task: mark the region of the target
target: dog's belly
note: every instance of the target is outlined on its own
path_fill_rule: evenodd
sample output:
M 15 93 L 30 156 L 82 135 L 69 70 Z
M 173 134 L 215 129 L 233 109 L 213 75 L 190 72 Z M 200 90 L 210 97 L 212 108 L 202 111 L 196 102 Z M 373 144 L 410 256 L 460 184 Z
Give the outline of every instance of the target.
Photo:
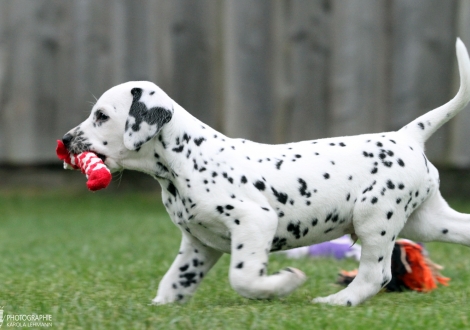
M 283 219 L 279 219 L 277 229 L 272 239 L 271 252 L 310 245 L 334 239 L 346 234 L 353 233 L 351 210 L 343 212 L 313 212 L 307 216 L 299 220 L 294 221 L 290 219 L 289 215 Z M 184 230 L 200 241 L 205 245 L 222 252 L 227 253 L 231 252 L 232 236 L 230 230 L 223 221 L 207 221 L 207 218 L 202 219 L 194 218 L 194 221 L 184 224 Z
M 354 233 L 354 229 L 352 221 L 352 212 L 340 213 L 335 210 L 333 212 L 321 213 L 314 212 L 310 215 L 300 220 L 291 220 L 300 218 L 296 217 L 288 218 L 279 220 L 277 229 L 272 242 L 271 251 L 277 251 L 315 244 L 335 239 L 344 235 Z

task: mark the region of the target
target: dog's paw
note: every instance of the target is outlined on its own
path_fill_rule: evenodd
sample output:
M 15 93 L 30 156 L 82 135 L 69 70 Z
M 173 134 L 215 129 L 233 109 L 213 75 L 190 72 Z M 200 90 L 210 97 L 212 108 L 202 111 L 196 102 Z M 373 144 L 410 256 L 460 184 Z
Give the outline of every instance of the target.
M 283 276 L 287 278 L 288 278 L 284 286 L 280 291 L 278 294 L 279 297 L 285 296 L 289 294 L 305 282 L 307 278 L 305 274 L 305 273 L 298 269 L 290 267 L 288 267 L 278 272 L 275 276 Z
M 354 306 L 358 304 L 355 300 L 351 298 L 346 296 L 340 292 L 336 293 L 326 297 L 319 297 L 312 300 L 312 303 L 324 304 L 340 306 Z
M 174 303 L 183 303 L 187 301 L 188 299 L 183 296 L 182 294 L 179 294 L 174 297 L 170 296 L 158 296 L 151 301 L 151 305 L 162 305 Z
M 151 305 L 157 305 L 155 306 L 162 305 L 171 303 L 173 302 L 168 299 L 163 298 L 165 297 L 158 296 L 151 301 Z

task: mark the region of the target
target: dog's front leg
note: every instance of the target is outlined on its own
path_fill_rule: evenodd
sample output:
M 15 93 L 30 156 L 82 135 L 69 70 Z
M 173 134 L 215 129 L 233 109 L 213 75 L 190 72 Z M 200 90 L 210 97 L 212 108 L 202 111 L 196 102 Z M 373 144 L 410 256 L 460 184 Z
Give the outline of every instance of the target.
M 197 288 L 203 278 L 220 257 L 222 253 L 204 245 L 199 241 L 187 233 L 183 231 L 183 235 L 179 253 L 175 260 L 159 284 L 157 295 L 152 301 L 153 304 L 163 304 L 175 302 L 185 302 L 190 298 Z
M 278 219 L 276 214 L 273 209 L 263 208 L 256 204 L 252 207 L 240 211 L 239 220 L 239 224 L 234 224 L 231 229 L 231 261 L 229 275 L 231 284 L 235 291 L 246 298 L 257 299 L 263 299 L 284 296 L 289 294 L 304 282 L 306 278 L 303 272 L 294 268 L 287 268 L 272 275 L 267 275 L 268 256 L 277 227 Z

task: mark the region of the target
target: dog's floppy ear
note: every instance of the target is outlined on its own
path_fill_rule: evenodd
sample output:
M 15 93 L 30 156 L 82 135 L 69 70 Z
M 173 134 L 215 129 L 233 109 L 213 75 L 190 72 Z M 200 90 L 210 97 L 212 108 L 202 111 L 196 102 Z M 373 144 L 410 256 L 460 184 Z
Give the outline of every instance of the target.
M 133 88 L 131 91 L 133 98 L 128 117 L 125 125 L 124 142 L 125 147 L 130 150 L 137 150 L 156 135 L 164 125 L 170 121 L 172 117 L 172 110 L 165 107 L 158 106 L 152 107 L 149 109 L 145 103 L 141 100 L 143 92 L 142 88 Z

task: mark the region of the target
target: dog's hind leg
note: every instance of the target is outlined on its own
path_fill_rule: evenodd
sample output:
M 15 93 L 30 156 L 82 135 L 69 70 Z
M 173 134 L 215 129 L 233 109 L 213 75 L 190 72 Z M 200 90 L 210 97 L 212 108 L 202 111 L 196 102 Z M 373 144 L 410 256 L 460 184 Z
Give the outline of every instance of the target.
M 175 302 L 184 302 L 188 300 L 196 290 L 203 278 L 220 257 L 222 253 L 204 245 L 196 239 L 183 231 L 183 236 L 179 252 L 175 260 L 159 284 L 157 295 L 151 302 L 157 305 Z
M 344 289 L 330 296 L 317 298 L 312 301 L 315 303 L 324 303 L 333 305 L 354 306 L 364 301 L 379 292 L 391 279 L 391 257 L 396 237 L 403 225 L 405 217 L 404 212 L 394 212 L 395 214 L 388 212 L 384 212 L 380 204 L 377 209 L 371 210 L 369 206 L 354 212 L 354 223 L 355 233 L 361 241 L 362 249 L 358 273 L 354 280 Z
M 289 294 L 304 282 L 306 278 L 303 272 L 294 268 L 287 268 L 272 275 L 267 275 L 268 256 L 277 227 L 278 220 L 275 211 L 269 208 L 262 209 L 259 205 L 255 204 L 253 207 L 247 208 L 239 218 L 239 225 L 236 225 L 231 228 L 231 238 L 232 242 L 231 251 L 231 261 L 229 273 L 230 282 L 234 290 L 241 295 L 247 298 L 254 299 L 263 299 L 284 296 Z
M 443 198 L 437 189 L 410 217 L 399 236 L 421 242 L 436 241 L 457 243 L 470 246 L 470 215 L 457 212 L 451 208 Z

